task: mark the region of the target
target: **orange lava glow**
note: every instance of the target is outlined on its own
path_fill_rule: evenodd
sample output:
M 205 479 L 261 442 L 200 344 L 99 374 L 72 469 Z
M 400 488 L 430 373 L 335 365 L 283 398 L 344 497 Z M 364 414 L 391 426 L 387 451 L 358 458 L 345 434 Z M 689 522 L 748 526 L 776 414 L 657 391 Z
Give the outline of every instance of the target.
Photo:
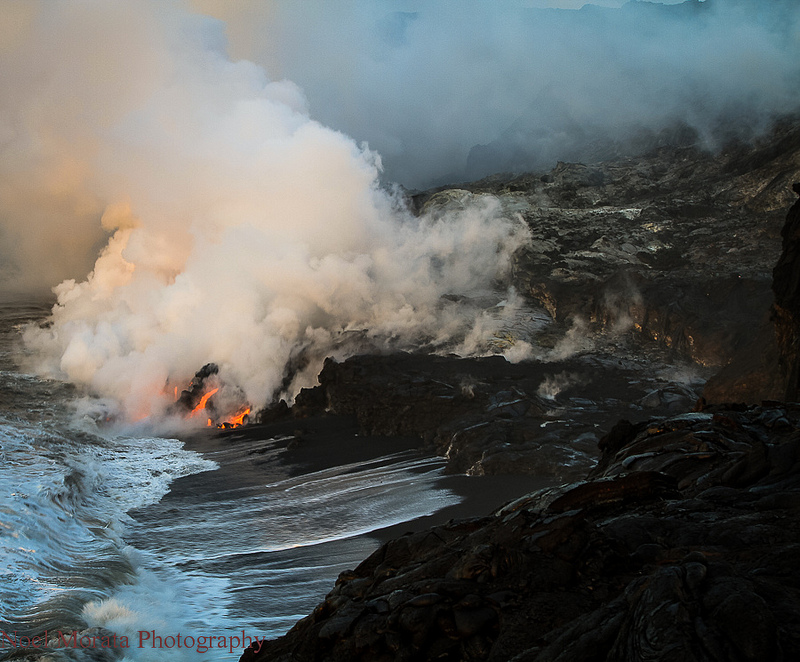
M 194 408 L 190 414 L 190 416 L 193 416 L 204 410 L 207 402 L 220 388 L 216 388 L 204 394 L 201 399 L 197 406 Z
M 248 416 L 251 411 L 251 407 L 247 406 L 239 410 L 238 413 L 225 419 L 213 418 L 206 416 L 207 427 L 226 429 L 238 427 L 244 425 Z M 194 418 L 202 415 L 210 398 L 216 394 L 221 388 L 217 387 L 205 393 L 193 410 L 189 413 L 188 418 Z M 178 395 L 178 390 L 176 386 L 175 391 L 176 399 Z
M 244 425 L 244 418 L 249 415 L 251 408 L 247 407 L 246 409 L 224 421 L 216 423 L 216 428 L 232 428 Z M 211 419 L 208 419 L 208 426 L 210 427 L 215 426 Z
M 249 407 L 248 408 L 228 421 L 229 424 L 235 427 L 243 424 L 245 418 L 251 411 Z

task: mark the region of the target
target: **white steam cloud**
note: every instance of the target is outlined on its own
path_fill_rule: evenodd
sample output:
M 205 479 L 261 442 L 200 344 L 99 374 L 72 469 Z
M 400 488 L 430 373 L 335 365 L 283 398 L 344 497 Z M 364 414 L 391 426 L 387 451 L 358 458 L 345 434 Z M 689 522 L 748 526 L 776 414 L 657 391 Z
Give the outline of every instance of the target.
M 15 232 L 34 273 L 45 260 L 46 233 L 56 232 L 51 252 L 79 250 L 62 243 L 62 237 L 79 236 L 87 246 L 107 232 L 108 240 L 86 281 L 67 279 L 55 288 L 58 298 L 49 327 L 28 329 L 25 338 L 37 371 L 69 380 L 116 401 L 128 420 L 163 413 L 199 368 L 210 361 L 220 365 L 219 378 L 257 408 L 286 388 L 288 396 L 313 378 L 323 357 L 354 332 L 375 345 L 436 347 L 464 339 L 476 314 L 468 300 L 487 295 L 507 274 L 511 254 L 528 237 L 523 224 L 502 218 L 493 198 L 468 195 L 452 208 L 416 218 L 378 184 L 380 160 L 373 151 L 310 119 L 301 90 L 288 81 L 270 81 L 262 69 L 247 61 L 231 62 L 224 53 L 221 23 L 163 2 L 69 1 L 40 3 L 26 17 L 26 34 L 4 50 L 3 70 L 13 76 L 13 89 L 4 86 L 2 125 L 8 143 L 1 167 L 13 180 L 2 200 L 8 236 Z M 290 366 L 310 361 L 308 373 L 288 374 Z
M 683 121 L 712 145 L 721 127 L 746 136 L 775 114 L 797 109 L 799 93 L 798 5 L 789 1 L 719 0 L 659 8 L 635 2 L 621 9 L 537 10 L 521 0 L 393 3 L 274 0 L 4 0 L 0 5 L 0 274 L 5 288 L 57 287 L 58 302 L 48 328 L 29 329 L 25 338 L 37 371 L 83 384 L 94 393 L 114 399 L 129 419 L 160 413 L 203 363 L 217 362 L 221 382 L 236 388 L 255 408 L 310 381 L 325 354 L 353 351 L 353 337 L 378 346 L 462 346 L 480 352 L 478 327 L 492 333 L 483 310 L 499 301 L 488 296 L 508 274 L 511 255 L 528 237 L 520 223 L 503 217 L 492 198 L 467 195 L 457 203 L 416 219 L 380 182 L 383 154 L 388 178 L 413 186 L 453 173 L 457 176 L 538 165 L 579 153 L 585 144 L 638 137 Z
M 229 3 L 224 0 L 190 0 L 194 6 L 226 19 L 233 53 L 259 62 L 302 86 L 319 121 L 366 141 L 383 156 L 388 178 L 416 188 L 441 180 L 460 181 L 502 171 L 549 167 L 557 160 L 583 160 L 613 153 L 612 140 L 631 150 L 657 138 L 660 130 L 689 126 L 707 146 L 714 147 L 729 133 L 747 137 L 762 129 L 774 114 L 796 110 L 800 101 L 800 4 L 793 0 L 693 0 L 679 5 L 633 1 L 617 9 L 588 4 L 581 9 L 541 9 L 542 5 L 576 8 L 584 2 L 528 0 L 401 0 L 390 3 L 362 1 L 278 0 Z

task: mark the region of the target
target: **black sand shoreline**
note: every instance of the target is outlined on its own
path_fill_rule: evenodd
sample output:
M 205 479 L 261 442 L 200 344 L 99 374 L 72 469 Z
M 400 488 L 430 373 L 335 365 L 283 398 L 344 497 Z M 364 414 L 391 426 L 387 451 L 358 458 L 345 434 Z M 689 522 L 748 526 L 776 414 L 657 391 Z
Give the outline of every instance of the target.
M 415 453 L 421 458 L 436 458 L 429 449 L 421 448 L 422 441 L 413 437 L 358 436 L 352 417 L 330 416 L 262 424 L 252 424 L 229 430 L 204 430 L 182 438 L 185 448 L 205 456 L 225 448 L 236 448 L 252 454 L 253 460 L 245 465 L 237 464 L 237 479 L 242 482 L 267 480 L 272 469 L 259 461 L 260 455 L 272 450 L 278 450 L 278 468 L 292 476 L 301 476 L 333 467 L 372 461 L 397 453 Z M 417 532 L 452 520 L 485 516 L 505 503 L 542 488 L 558 484 L 560 480 L 545 476 L 519 475 L 499 475 L 471 476 L 458 474 L 440 476 L 434 487 L 449 490 L 460 497 L 459 503 L 448 506 L 428 515 L 409 519 L 388 527 L 380 527 L 362 535 L 372 537 L 382 543 L 408 532 Z M 204 485 L 229 484 L 223 474 L 230 470 L 222 466 L 216 470 L 179 478 L 171 486 L 171 493 L 177 496 L 186 490 L 196 493 Z

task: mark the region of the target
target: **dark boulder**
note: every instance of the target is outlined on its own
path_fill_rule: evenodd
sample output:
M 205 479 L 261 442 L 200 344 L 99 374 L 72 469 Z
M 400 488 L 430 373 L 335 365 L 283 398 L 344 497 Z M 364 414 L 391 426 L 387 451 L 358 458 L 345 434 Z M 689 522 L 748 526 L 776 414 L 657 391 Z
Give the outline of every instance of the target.
M 602 461 L 585 481 L 532 493 L 485 517 L 448 524 L 388 542 L 350 573 L 344 573 L 323 603 L 282 638 L 266 643 L 260 653 L 245 652 L 242 661 L 477 660 L 544 662 L 592 662 L 640 659 L 714 661 L 800 659 L 800 585 L 795 568 L 800 532 L 800 408 L 774 406 L 716 410 L 656 420 L 640 425 L 620 425 L 604 440 Z
M 782 254 L 773 272 L 773 289 L 775 296 L 772 318 L 780 357 L 778 365 L 780 378 L 785 385 L 785 399 L 795 402 L 798 398 L 798 387 L 800 387 L 800 200 L 797 200 L 790 210 L 782 232 Z M 800 183 L 794 183 L 793 190 L 800 195 Z
M 729 364 L 707 382 L 703 395 L 705 402 L 740 402 L 756 404 L 766 400 L 778 400 L 797 401 L 800 384 L 800 199 L 789 210 L 782 232 L 782 252 L 774 269 L 772 288 L 774 300 L 768 314 L 754 332 L 751 340 L 735 353 Z M 800 184 L 795 183 L 792 189 L 800 195 Z

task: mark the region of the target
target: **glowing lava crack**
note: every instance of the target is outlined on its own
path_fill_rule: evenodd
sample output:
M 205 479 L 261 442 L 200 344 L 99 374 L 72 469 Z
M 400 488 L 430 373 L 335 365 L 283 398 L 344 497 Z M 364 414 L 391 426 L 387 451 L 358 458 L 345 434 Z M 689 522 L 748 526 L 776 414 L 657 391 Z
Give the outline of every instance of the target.
M 177 395 L 177 387 L 175 388 L 176 400 L 171 409 L 173 413 L 178 414 L 188 419 L 206 417 L 208 427 L 227 428 L 237 427 L 248 423 L 251 410 L 250 406 L 242 401 L 235 388 L 227 387 L 221 383 L 218 377 L 219 368 L 215 363 L 208 363 L 196 373 L 188 388 Z

